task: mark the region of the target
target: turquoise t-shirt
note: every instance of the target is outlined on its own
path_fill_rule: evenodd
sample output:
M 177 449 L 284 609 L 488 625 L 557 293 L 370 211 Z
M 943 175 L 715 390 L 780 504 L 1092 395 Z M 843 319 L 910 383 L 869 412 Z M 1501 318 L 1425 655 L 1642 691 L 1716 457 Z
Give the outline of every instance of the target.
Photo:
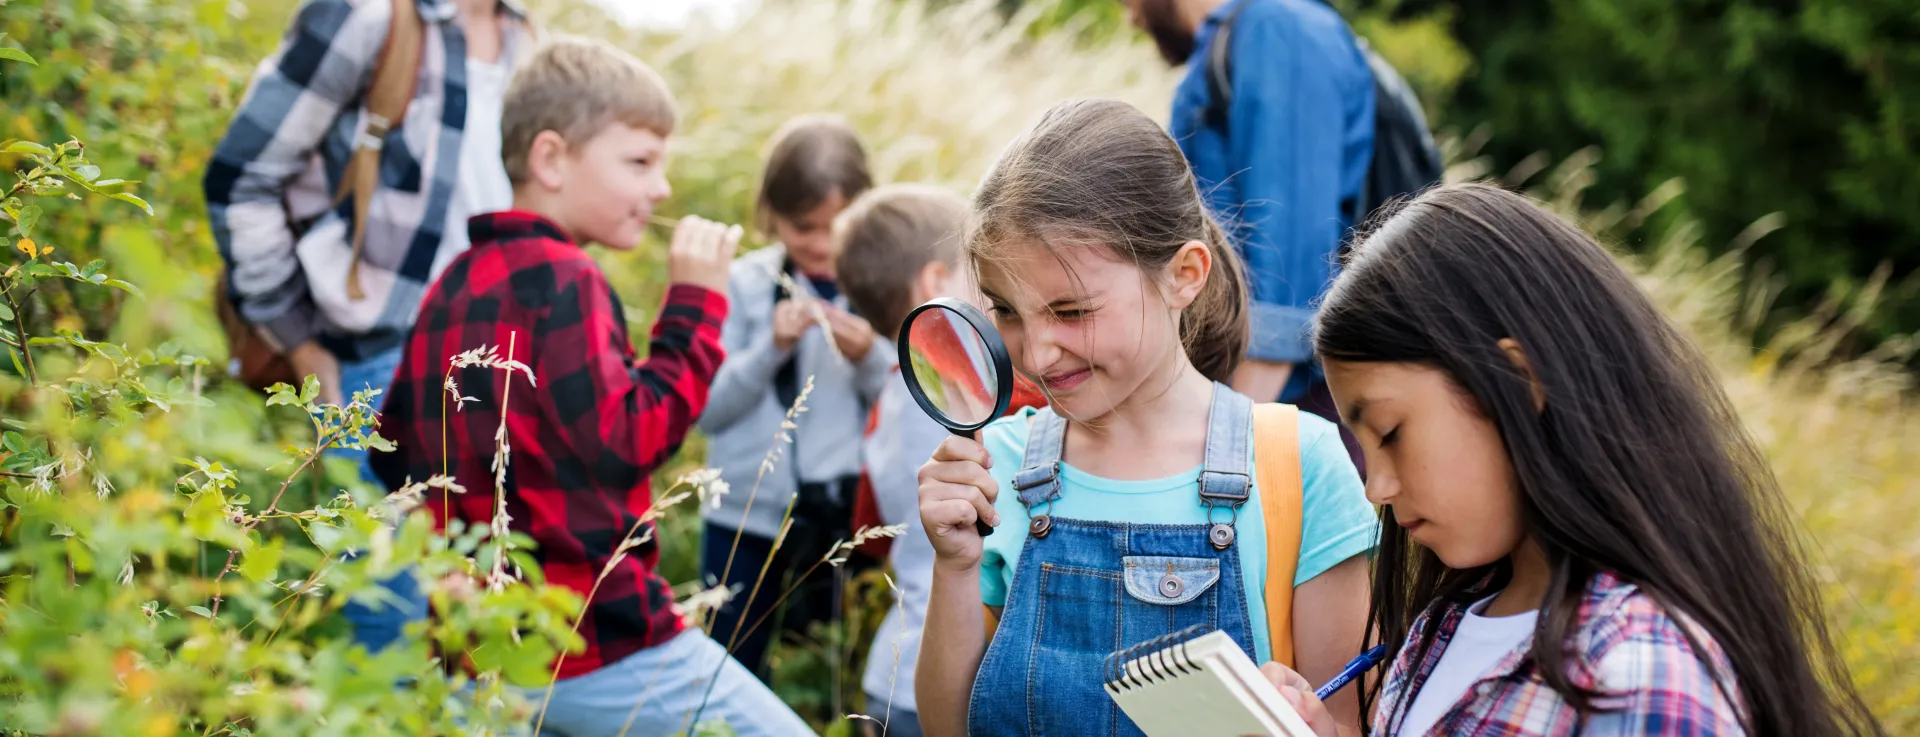
M 1294 585 L 1299 586 L 1347 559 L 1370 551 L 1377 545 L 1379 520 L 1333 423 L 1301 411 L 1298 430 L 1302 471 L 1302 539 Z M 1089 521 L 1172 524 L 1206 524 L 1207 511 L 1198 498 L 1199 465 L 1187 473 L 1155 480 L 1116 480 L 1097 477 L 1063 462 L 1061 496 L 1047 512 L 1056 517 Z M 1002 520 L 994 535 L 985 537 L 981 578 L 982 599 L 988 606 L 1003 607 L 1028 533 L 1029 516 L 1011 482 L 1022 466 L 1033 408 L 1029 408 L 987 426 L 982 440 L 994 462 L 990 472 L 1002 489 L 995 504 Z M 1250 498 L 1235 523 L 1246 597 L 1253 626 L 1256 651 L 1262 661 L 1272 658 L 1264 596 L 1267 562 L 1266 533 L 1257 482 Z

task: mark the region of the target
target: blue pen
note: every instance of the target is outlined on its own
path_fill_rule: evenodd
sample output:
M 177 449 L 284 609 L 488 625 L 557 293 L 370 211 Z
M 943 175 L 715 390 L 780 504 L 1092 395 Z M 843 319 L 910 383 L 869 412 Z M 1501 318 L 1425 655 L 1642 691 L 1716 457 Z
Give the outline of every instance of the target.
M 1379 664 L 1385 658 L 1386 648 L 1384 644 L 1373 647 L 1348 663 L 1339 674 L 1316 690 L 1316 696 L 1323 701 L 1368 670 Z

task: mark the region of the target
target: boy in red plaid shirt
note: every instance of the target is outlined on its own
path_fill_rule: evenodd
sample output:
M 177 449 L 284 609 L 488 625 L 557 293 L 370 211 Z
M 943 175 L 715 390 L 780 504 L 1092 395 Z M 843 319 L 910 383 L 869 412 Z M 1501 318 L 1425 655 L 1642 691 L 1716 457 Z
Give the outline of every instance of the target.
M 390 489 L 446 471 L 474 493 L 453 497 L 451 510 L 432 498 L 430 513 L 484 526 L 494 518 L 493 463 L 502 412 L 512 453 L 504 487 L 511 530 L 531 536 L 546 581 L 585 594 L 653 500 L 649 474 L 672 456 L 706 403 L 709 385 L 724 356 L 718 333 L 729 307 L 724 292 L 740 230 L 689 216 L 673 234 L 669 266 L 672 283 L 653 331 L 647 360 L 636 358 L 619 298 L 581 243 L 628 249 L 638 243 L 656 205 L 668 195 L 665 140 L 675 124 L 674 102 L 660 78 L 640 61 L 601 42 L 560 39 L 538 52 L 510 83 L 502 123 L 503 158 L 514 189 L 514 209 L 470 220 L 471 249 L 456 257 L 427 293 L 384 408 L 381 429 L 398 450 L 374 456 L 373 467 Z M 704 702 L 703 719 L 725 719 L 739 735 L 809 735 L 807 725 L 699 629 L 686 627 L 667 582 L 657 573 L 658 542 L 644 524 L 638 531 L 647 540 L 614 564 L 585 610 L 579 628 L 586 650 L 565 657 L 541 731 L 575 736 L 621 734 L 673 734 Z M 444 386 L 453 357 L 484 346 L 528 367 L 531 375 L 479 366 L 451 369 L 459 393 L 478 400 L 466 409 Z

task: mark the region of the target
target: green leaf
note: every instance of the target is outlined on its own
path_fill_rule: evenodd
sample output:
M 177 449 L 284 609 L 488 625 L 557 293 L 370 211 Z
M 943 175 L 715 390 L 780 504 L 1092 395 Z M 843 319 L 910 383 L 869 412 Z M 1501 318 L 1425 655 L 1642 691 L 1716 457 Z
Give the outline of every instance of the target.
M 106 286 L 116 288 L 134 295 L 143 297 L 144 293 L 132 284 L 123 280 L 117 279 L 107 279 L 101 282 L 95 282 Z
M 43 156 L 53 156 L 53 151 L 45 146 L 34 142 L 21 140 L 13 140 L 0 147 L 0 153 L 33 154 Z
M 92 182 L 93 187 L 104 187 L 128 184 L 135 184 L 139 181 L 130 181 L 119 179 L 110 179 L 103 179 Z
M 284 538 L 276 538 L 266 545 L 257 547 L 246 554 L 238 569 L 243 576 L 255 582 L 273 581 L 284 555 Z
M 195 495 L 184 515 L 190 530 L 197 540 L 213 540 L 216 527 L 226 516 L 226 501 L 223 493 L 216 487 Z
M 551 662 L 557 651 L 551 643 L 543 637 L 529 637 L 523 639 L 521 647 L 515 648 L 505 658 L 503 674 L 507 682 L 524 687 L 537 687 L 546 683 L 552 674 L 549 670 Z
M 0 59 L 12 60 L 26 63 L 33 66 L 38 66 L 38 62 L 22 50 L 5 47 L 0 47 Z
M 390 441 L 376 433 L 371 433 L 366 437 L 365 442 L 366 448 L 383 452 L 393 452 L 397 447 Z
M 4 304 L 0 304 L 0 320 L 12 320 L 14 317 L 14 313 L 12 312 L 11 308 Z
M 190 606 L 185 608 L 188 612 L 208 618 L 214 617 L 211 611 L 204 607 L 195 605 L 197 606 Z
M 151 206 L 146 201 L 139 197 L 132 194 L 121 192 L 123 193 L 114 193 L 106 195 L 107 197 L 136 205 L 142 208 L 145 213 L 150 216 L 153 214 Z
M 68 172 L 85 182 L 90 183 L 99 178 L 101 174 L 99 167 L 89 164 L 82 164 L 82 165 L 70 168 Z
M 17 224 L 20 234 L 24 237 L 30 238 L 32 231 L 37 225 L 44 212 L 39 206 L 31 205 L 23 208 L 20 212 Z
M 305 378 L 303 386 L 299 396 L 299 403 L 304 406 L 312 404 L 319 395 L 320 389 L 320 384 L 317 377 L 310 375 Z

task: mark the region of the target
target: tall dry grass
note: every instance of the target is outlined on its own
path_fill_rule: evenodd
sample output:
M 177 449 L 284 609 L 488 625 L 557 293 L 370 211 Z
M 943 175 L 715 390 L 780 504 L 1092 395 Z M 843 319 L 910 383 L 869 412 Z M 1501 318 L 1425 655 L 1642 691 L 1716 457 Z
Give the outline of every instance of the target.
M 1000 24 L 990 0 L 941 5 L 939 10 L 893 0 L 771 0 L 735 27 L 696 26 L 669 36 L 619 28 L 581 0 L 542 0 L 533 4 L 550 28 L 609 38 L 662 70 L 680 99 L 684 121 L 673 140 L 673 210 L 747 223 L 763 142 L 786 117 L 825 110 L 843 114 L 864 134 L 881 181 L 924 181 L 966 191 L 1006 142 L 1053 102 L 1075 96 L 1119 97 L 1164 121 L 1176 75 L 1137 39 L 1079 44 L 1062 34 L 1036 35 L 1020 22 Z M 1813 542 L 1846 658 L 1870 705 L 1892 734 L 1920 733 L 1920 523 L 1920 418 L 1911 379 L 1887 360 L 1912 345 L 1894 344 L 1862 360 L 1837 359 L 1875 295 L 1849 294 L 1757 351 L 1752 346 L 1748 305 L 1764 302 L 1768 288 L 1729 259 L 1707 259 L 1676 199 L 1683 187 L 1677 182 L 1633 203 L 1593 203 L 1582 200 L 1594 152 L 1562 162 L 1530 161 L 1498 173 L 1474 157 L 1478 135 L 1448 138 L 1453 178 L 1492 177 L 1525 189 L 1615 244 L 1637 244 L 1646 257 L 1622 257 L 1673 318 L 1689 328 L 1719 368 L 1727 390 L 1768 453 Z M 646 248 L 609 259 L 639 323 L 646 322 L 664 284 L 664 249 Z M 692 543 L 668 539 L 666 568 L 676 581 L 692 581 Z M 684 515 L 662 534 L 690 540 L 699 528 Z M 1761 238 L 1778 223 L 1756 212 L 1756 225 L 1743 239 Z M 702 448 L 696 439 L 683 463 L 698 463 Z

